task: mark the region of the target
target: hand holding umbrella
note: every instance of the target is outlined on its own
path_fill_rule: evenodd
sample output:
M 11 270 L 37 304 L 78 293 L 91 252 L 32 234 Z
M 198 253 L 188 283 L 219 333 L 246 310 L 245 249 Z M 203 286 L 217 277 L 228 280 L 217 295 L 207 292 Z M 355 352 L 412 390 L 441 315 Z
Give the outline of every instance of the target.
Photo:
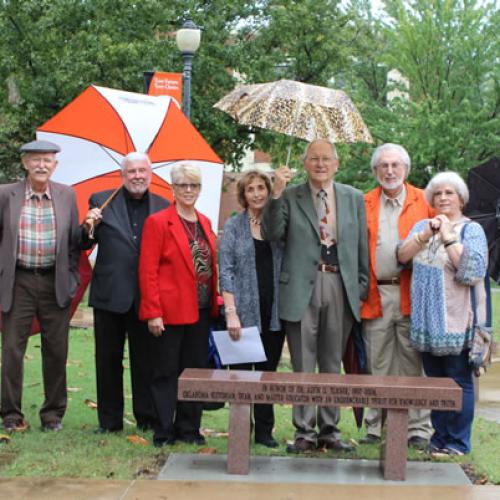
M 291 180 L 293 176 L 293 174 L 289 167 L 286 165 L 280 167 L 275 171 L 275 175 L 272 192 L 272 196 L 275 198 L 279 198 L 285 189 L 287 185 Z
M 102 211 L 106 208 L 116 195 L 121 188 L 121 186 L 116 189 L 113 192 L 106 200 L 101 207 L 96 207 L 89 210 L 86 215 L 84 225 L 90 239 L 94 239 L 95 226 L 99 224 L 102 218 Z

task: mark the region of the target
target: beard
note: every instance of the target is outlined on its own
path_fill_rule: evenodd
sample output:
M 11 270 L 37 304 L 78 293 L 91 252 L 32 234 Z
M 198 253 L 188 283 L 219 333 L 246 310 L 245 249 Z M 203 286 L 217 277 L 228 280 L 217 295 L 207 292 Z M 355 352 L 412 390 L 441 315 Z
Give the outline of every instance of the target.
M 404 183 L 404 180 L 397 179 L 399 180 L 389 181 L 383 181 L 380 183 L 383 189 L 390 190 L 396 190 L 402 187 Z
M 147 191 L 148 187 L 147 183 L 133 184 L 135 183 L 126 183 L 125 188 L 132 194 L 143 194 Z

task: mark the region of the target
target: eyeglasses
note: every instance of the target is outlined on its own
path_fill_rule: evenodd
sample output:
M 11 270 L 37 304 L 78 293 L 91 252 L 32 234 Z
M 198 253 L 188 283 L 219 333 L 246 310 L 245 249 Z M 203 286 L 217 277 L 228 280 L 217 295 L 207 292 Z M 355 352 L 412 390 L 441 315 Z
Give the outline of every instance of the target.
M 313 156 L 315 157 L 307 157 L 306 159 L 311 162 L 314 163 L 321 163 L 319 162 L 326 163 L 330 163 L 336 158 L 330 157 L 317 157 Z
M 385 170 L 389 170 L 387 169 L 392 168 L 394 170 L 398 169 L 405 166 L 404 163 L 398 162 L 394 162 L 390 163 L 380 163 L 375 167 Z
M 174 184 L 173 185 L 173 186 L 181 191 L 185 191 L 189 190 L 192 191 L 196 191 L 200 189 L 201 185 L 200 183 L 178 183 Z

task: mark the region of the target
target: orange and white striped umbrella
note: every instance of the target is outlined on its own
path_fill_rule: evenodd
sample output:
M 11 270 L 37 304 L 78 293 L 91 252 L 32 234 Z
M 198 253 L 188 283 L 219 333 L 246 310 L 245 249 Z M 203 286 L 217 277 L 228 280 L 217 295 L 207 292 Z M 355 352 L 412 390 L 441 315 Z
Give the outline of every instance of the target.
M 203 187 L 197 205 L 198 209 L 209 217 L 216 231 L 218 221 L 223 171 L 223 162 L 212 149 L 182 112 L 175 100 L 167 96 L 152 96 L 96 86 L 90 86 L 52 118 L 37 129 L 37 138 L 51 141 L 61 146 L 62 151 L 58 155 L 59 164 L 52 177 L 56 181 L 73 185 L 77 193 L 80 214 L 86 213 L 88 197 L 93 192 L 120 186 L 120 161 L 129 152 L 138 151 L 147 153 L 152 161 L 154 172 L 151 190 L 171 199 L 172 195 L 169 183 L 171 167 L 180 162 L 193 162 L 201 168 Z

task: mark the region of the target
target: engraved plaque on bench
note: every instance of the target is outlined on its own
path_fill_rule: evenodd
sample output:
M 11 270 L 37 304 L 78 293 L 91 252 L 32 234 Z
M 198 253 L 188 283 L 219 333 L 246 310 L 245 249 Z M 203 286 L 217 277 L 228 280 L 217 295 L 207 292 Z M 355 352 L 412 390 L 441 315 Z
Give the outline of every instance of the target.
M 378 376 L 264 372 L 186 369 L 180 378 L 178 395 L 180 400 L 229 402 L 233 403 L 258 403 L 304 405 L 365 407 L 393 409 L 419 408 L 457 411 L 461 410 L 462 394 L 461 389 L 451 380 L 443 378 Z

